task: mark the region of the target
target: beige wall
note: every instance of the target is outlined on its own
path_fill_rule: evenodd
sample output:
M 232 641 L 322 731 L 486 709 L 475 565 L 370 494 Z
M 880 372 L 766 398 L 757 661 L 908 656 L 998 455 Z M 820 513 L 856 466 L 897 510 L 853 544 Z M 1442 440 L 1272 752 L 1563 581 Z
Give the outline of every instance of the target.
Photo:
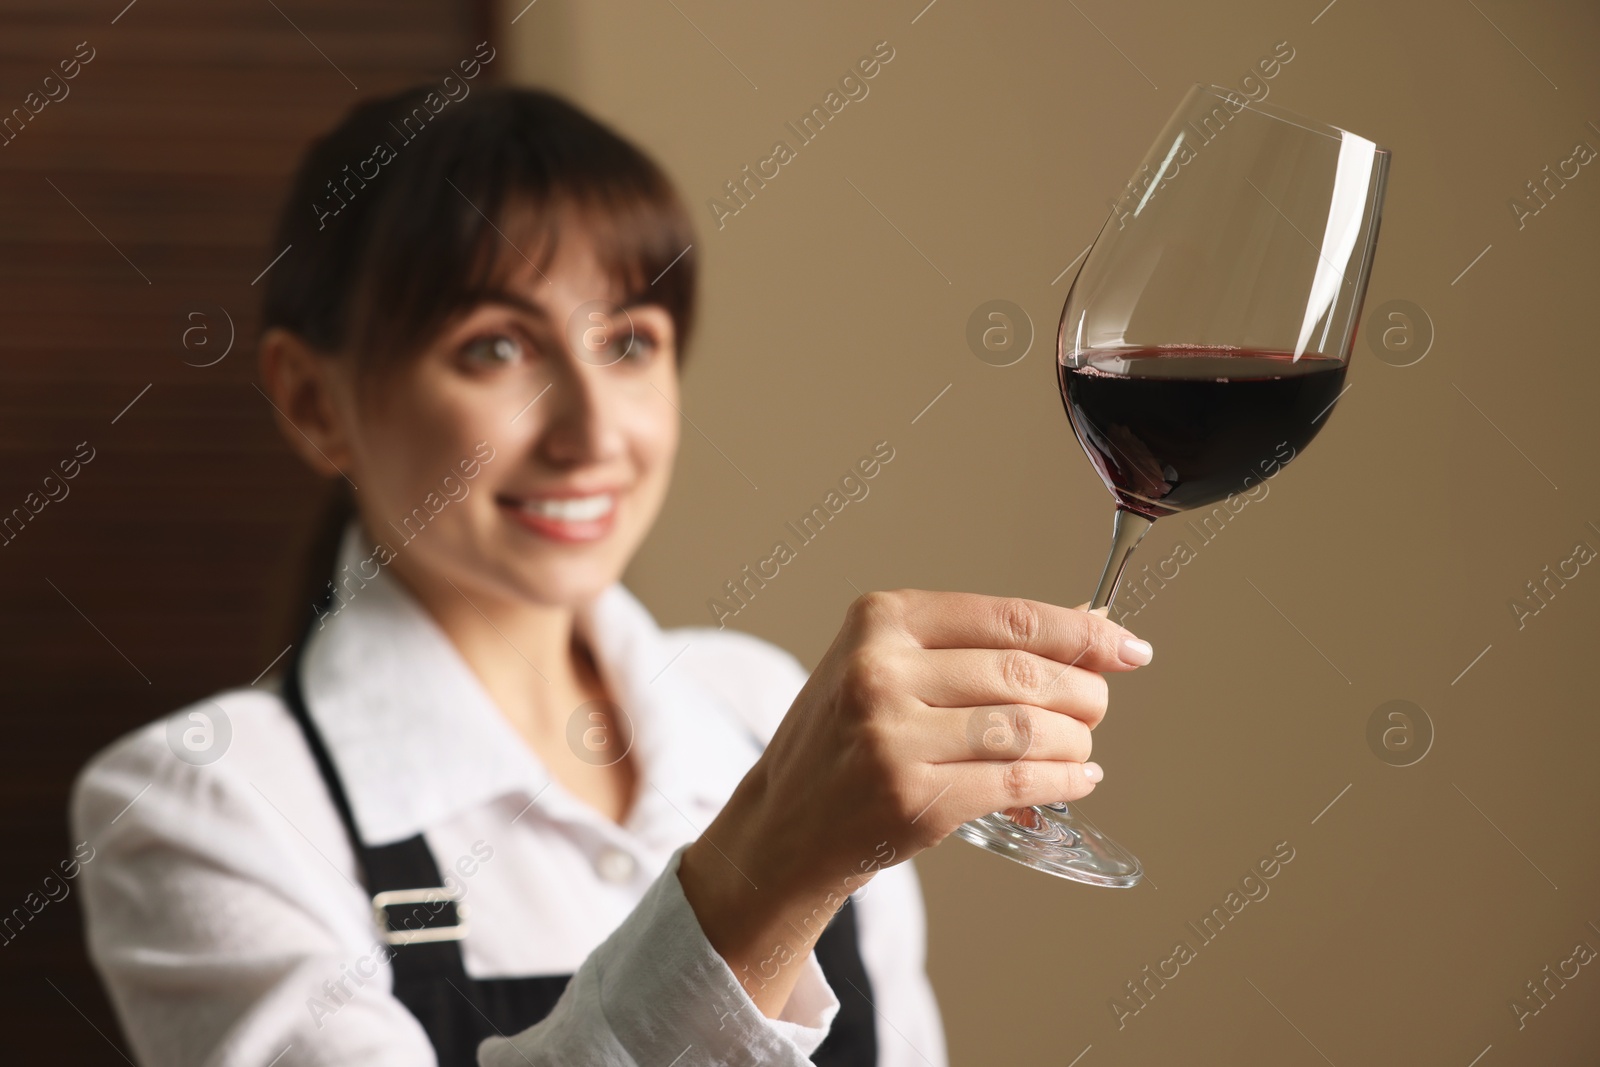
M 1508 602 L 1582 541 L 1600 551 L 1592 312 L 1599 284 L 1600 162 L 1588 165 L 1520 228 L 1507 200 L 1581 141 L 1600 149 L 1600 13 L 1592 4 L 1428 3 L 1189 4 L 933 5 L 812 4 L 804 9 L 697 0 L 634 4 L 541 0 L 506 31 L 516 77 L 565 91 L 662 158 L 696 211 L 705 273 L 703 326 L 686 381 L 686 427 L 674 495 L 628 579 L 665 625 L 708 623 L 707 602 L 881 439 L 896 451 L 871 488 L 732 622 L 816 662 L 856 588 L 936 587 L 1077 603 L 1089 596 L 1109 535 L 1110 501 L 1072 438 L 1054 387 L 1049 352 L 1068 278 L 1051 282 L 1097 232 L 1108 202 L 1191 81 L 1234 83 L 1284 40 L 1295 54 L 1271 82 L 1271 100 L 1370 136 L 1394 150 L 1385 224 L 1366 309 L 1401 299 L 1424 308 L 1437 336 L 1421 363 L 1389 366 L 1359 337 L 1350 389 L 1318 442 L 1128 623 L 1159 650 L 1152 668 L 1114 681 L 1112 713 L 1095 738 L 1108 778 L 1083 809 L 1144 858 L 1149 884 L 1121 893 L 1053 881 L 953 840 L 920 859 L 929 907 L 931 964 L 956 1064 L 1066 1064 L 1092 1044 L 1080 1063 L 1472 1063 L 1594 1063 L 1600 1051 L 1600 961 L 1585 968 L 1520 1027 L 1508 1003 L 1582 941 L 1600 950 L 1595 697 L 1589 674 L 1600 617 L 1600 565 L 1586 567 L 1520 627 Z M 719 230 L 704 203 L 829 91 L 853 63 L 886 39 L 895 55 L 817 139 Z M 1039 333 L 1031 354 L 1006 369 L 980 363 L 963 339 L 969 313 L 996 297 L 1025 307 Z M 1436 734 L 1421 763 L 1387 766 L 1367 744 L 1368 717 L 1393 698 L 1422 706 Z M 1211 945 L 1187 930 L 1281 841 L 1295 856 Z M 1182 938 L 1197 955 L 1120 1030 L 1109 1001 Z M 1190 531 L 1170 519 L 1150 534 L 1135 563 L 1165 558 Z

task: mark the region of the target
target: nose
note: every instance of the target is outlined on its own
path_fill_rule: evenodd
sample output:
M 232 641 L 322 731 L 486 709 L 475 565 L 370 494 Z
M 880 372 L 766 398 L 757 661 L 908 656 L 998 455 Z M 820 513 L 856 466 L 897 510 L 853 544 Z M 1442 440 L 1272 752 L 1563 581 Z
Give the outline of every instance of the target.
M 548 392 L 539 406 L 547 405 L 539 447 L 543 459 L 552 467 L 570 467 L 601 462 L 621 454 L 625 447 L 615 368 L 596 365 L 573 351 L 570 340 L 557 361 Z

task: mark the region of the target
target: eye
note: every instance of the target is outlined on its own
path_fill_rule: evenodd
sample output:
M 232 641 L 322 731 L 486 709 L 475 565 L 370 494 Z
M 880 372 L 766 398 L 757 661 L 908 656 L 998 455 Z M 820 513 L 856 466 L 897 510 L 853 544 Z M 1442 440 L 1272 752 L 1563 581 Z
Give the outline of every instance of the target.
M 616 350 L 620 359 L 635 363 L 646 363 L 655 356 L 659 348 L 659 344 L 655 338 L 645 332 L 635 330 L 630 337 L 625 335 L 612 339 L 611 347 Z
M 460 350 L 460 358 L 467 367 L 478 369 L 490 369 L 515 365 L 524 356 L 524 346 L 516 337 L 502 333 L 492 333 L 473 338 L 464 344 Z

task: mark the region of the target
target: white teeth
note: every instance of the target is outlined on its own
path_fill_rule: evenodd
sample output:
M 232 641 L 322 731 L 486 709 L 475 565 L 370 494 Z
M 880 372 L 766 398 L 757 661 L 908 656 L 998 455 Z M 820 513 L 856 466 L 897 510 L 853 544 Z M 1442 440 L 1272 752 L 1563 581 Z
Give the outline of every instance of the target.
M 577 522 L 594 521 L 610 513 L 616 503 L 612 494 L 602 494 L 589 497 L 521 501 L 521 510 L 544 517 L 561 521 Z

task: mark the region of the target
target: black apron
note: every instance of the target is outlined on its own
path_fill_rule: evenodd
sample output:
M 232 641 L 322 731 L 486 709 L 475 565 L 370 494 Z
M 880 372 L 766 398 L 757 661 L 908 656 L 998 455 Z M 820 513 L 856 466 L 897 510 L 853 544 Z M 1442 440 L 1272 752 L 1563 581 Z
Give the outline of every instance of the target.
M 351 841 L 365 886 L 374 899 L 374 917 L 390 946 L 394 994 L 421 1023 L 435 1049 L 440 1067 L 477 1067 L 476 1048 L 483 1039 L 496 1035 L 510 1036 L 540 1022 L 551 1012 L 572 976 L 568 975 L 473 979 L 465 972 L 460 943 L 463 932 L 454 901 L 443 898 L 445 882 L 423 835 L 375 848 L 363 843 L 334 764 L 306 708 L 300 677 L 300 661 L 312 629 L 307 625 L 286 668 L 282 696 L 300 727 Z M 813 1055 L 812 1062 L 827 1067 L 876 1067 L 877 1050 L 869 980 L 858 950 L 857 923 L 853 901 L 847 901 L 815 943 L 814 954 L 841 1005 L 829 1033 Z M 650 1011 L 650 1005 L 637 1005 L 635 1010 Z

